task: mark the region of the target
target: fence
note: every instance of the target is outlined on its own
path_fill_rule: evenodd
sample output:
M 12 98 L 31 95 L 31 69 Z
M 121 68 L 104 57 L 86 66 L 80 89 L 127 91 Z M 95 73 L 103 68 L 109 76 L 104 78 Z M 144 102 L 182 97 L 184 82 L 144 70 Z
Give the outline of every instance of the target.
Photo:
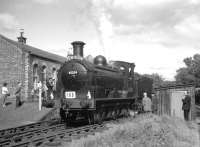
M 191 105 L 190 112 L 189 116 L 190 120 L 194 120 L 196 117 L 195 98 L 195 86 L 191 85 L 167 85 L 169 86 L 155 88 L 154 91 L 155 91 L 155 95 L 152 97 L 153 107 L 154 111 L 159 115 L 163 115 L 164 114 L 177 117 L 184 118 L 184 116 L 182 108 L 182 100 L 184 97 L 186 91 L 187 91 L 191 98 Z

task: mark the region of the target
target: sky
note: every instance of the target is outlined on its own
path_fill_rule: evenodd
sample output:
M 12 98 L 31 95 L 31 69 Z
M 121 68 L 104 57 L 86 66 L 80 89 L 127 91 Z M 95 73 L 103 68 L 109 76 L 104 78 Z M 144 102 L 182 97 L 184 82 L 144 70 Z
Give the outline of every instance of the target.
M 135 71 L 142 74 L 148 74 L 157 73 L 167 80 L 173 80 L 177 69 L 184 66 L 183 59 L 200 52 L 200 0 L 112 0 L 0 0 L 0 34 L 14 40 L 19 36 L 20 29 L 24 29 L 24 36 L 27 37 L 27 44 L 56 54 L 66 57 L 68 52 L 71 47 L 71 42 L 77 40 L 84 41 L 86 44 L 84 48 L 84 56 L 91 55 L 94 57 L 100 54 L 105 56 L 109 60 L 120 60 L 130 62 L 134 62 L 136 65 Z

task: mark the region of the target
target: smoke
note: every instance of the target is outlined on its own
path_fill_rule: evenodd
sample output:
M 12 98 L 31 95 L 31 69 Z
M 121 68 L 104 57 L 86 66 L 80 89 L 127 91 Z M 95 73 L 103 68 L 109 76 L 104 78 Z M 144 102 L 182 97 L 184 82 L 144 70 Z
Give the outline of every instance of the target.
M 107 56 L 106 51 L 109 47 L 110 42 L 111 44 L 111 39 L 113 35 L 113 25 L 111 21 L 111 16 L 108 12 L 109 7 L 112 6 L 113 2 L 113 0 L 92 0 L 90 10 L 90 14 L 91 20 L 93 23 L 96 29 L 98 35 L 100 46 L 101 44 L 102 49 L 102 53 L 106 55 L 104 56 Z
M 35 2 L 41 4 L 45 4 L 43 5 L 48 4 L 54 4 L 54 3 L 59 1 L 57 0 L 32 0 Z

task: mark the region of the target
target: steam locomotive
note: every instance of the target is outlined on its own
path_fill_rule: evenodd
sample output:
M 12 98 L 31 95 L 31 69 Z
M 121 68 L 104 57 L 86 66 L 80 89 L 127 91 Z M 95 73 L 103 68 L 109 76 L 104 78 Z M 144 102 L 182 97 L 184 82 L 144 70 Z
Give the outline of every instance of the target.
M 73 58 L 65 62 L 61 67 L 58 72 L 57 79 L 57 92 L 60 103 L 60 114 L 61 118 L 65 121 L 74 121 L 82 119 L 88 120 L 89 123 L 99 123 L 106 119 L 115 118 L 128 115 L 131 108 L 135 101 L 136 92 L 135 87 L 134 72 L 135 64 L 122 61 L 112 61 L 108 63 L 107 62 L 105 57 L 100 55 L 95 57 L 93 61 L 90 61 L 84 58 L 83 57 L 83 48 L 85 43 L 80 41 L 72 42 L 73 50 Z

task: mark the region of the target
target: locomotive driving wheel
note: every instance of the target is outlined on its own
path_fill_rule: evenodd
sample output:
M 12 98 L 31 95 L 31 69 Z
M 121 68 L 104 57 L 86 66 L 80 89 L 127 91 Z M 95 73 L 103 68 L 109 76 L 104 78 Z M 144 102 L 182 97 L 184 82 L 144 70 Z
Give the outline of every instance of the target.
M 119 118 L 120 116 L 120 109 L 116 109 L 116 117 Z
M 95 116 L 94 111 L 89 111 L 88 114 L 88 123 L 90 124 L 94 124 L 95 122 L 95 118 L 94 114 Z
M 95 112 L 94 115 L 94 122 L 100 124 L 102 123 L 102 113 L 100 112 Z

